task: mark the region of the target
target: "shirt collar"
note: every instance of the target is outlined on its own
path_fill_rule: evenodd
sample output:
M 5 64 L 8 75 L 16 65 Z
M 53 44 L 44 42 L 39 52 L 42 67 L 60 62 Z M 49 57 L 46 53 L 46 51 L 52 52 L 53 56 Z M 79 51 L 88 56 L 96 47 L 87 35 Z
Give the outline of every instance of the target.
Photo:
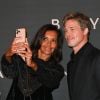
M 86 52 L 88 51 L 86 50 L 89 50 L 91 44 L 88 42 L 76 53 L 75 55 L 73 51 L 71 54 L 71 59 L 76 59 L 76 58 L 81 56 Z

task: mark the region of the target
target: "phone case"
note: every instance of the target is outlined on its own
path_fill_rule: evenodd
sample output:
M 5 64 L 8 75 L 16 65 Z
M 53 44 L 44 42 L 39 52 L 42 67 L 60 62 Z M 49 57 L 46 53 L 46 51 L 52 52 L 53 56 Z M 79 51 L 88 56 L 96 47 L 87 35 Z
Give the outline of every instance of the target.
M 16 29 L 16 43 L 20 42 L 18 43 L 22 42 L 25 42 L 26 40 L 26 29 L 24 28 L 18 28 L 20 29 Z M 25 50 L 25 48 L 20 48 L 20 50 Z M 25 61 L 25 57 L 22 57 L 24 61 Z
M 18 28 L 20 29 L 16 29 L 16 38 L 19 39 L 15 42 L 25 42 L 26 38 L 26 29 L 24 28 Z

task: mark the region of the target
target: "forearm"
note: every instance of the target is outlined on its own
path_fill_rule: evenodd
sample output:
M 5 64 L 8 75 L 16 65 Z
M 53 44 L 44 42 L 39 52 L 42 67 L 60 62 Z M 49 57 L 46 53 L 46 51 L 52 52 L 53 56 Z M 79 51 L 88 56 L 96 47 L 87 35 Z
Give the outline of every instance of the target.
M 10 63 L 12 62 L 12 57 L 8 55 L 5 55 L 6 60 Z
M 1 61 L 1 68 L 3 73 L 6 77 L 10 77 L 11 78 L 15 77 L 17 72 L 16 68 L 13 63 L 9 62 L 5 55 L 3 55 Z
M 12 62 L 12 56 L 15 54 L 11 52 L 11 48 L 9 48 L 5 53 L 4 55 L 6 60 L 10 63 Z

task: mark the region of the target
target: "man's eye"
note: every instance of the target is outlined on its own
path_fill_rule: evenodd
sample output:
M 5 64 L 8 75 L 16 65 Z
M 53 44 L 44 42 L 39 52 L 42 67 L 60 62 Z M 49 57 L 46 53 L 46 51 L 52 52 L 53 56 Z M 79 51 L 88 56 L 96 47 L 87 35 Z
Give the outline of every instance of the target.
M 58 40 L 53 40 L 51 41 L 56 43 L 57 41 Z

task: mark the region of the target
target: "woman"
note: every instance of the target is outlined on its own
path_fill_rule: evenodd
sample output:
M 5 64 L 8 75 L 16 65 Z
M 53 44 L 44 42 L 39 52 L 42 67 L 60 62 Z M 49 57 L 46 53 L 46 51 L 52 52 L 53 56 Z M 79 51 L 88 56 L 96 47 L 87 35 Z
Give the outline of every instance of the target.
M 64 74 L 64 70 L 62 66 L 58 63 L 61 61 L 62 57 L 62 49 L 63 37 L 61 32 L 57 27 L 50 24 L 47 24 L 40 28 L 33 40 L 31 44 L 31 46 L 29 46 L 28 42 L 26 39 L 26 43 L 16 43 L 16 37 L 14 40 L 9 50 L 6 52 L 2 58 L 1 65 L 2 63 L 2 70 L 5 76 L 11 78 L 13 78 L 13 83 L 7 98 L 7 100 L 53 100 L 52 95 L 52 91 L 58 87 L 62 78 L 63 78 Z M 19 50 L 22 48 L 26 48 L 26 50 Z M 24 62 L 23 57 L 25 57 L 25 61 Z

